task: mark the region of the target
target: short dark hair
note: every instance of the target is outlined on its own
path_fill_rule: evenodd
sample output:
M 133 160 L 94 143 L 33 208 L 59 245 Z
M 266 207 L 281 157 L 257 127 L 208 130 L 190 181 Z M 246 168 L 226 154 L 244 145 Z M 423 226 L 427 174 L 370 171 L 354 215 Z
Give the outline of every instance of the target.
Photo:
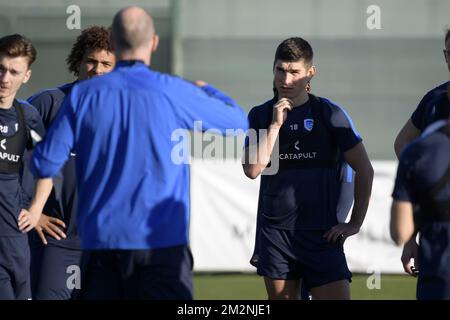
M 303 59 L 305 63 L 309 65 L 312 64 L 313 56 L 313 51 L 311 45 L 307 41 L 302 38 L 298 37 L 293 37 L 285 40 L 278 46 L 275 55 L 274 65 L 278 59 L 279 60 L 289 62 L 297 61 Z
M 448 29 L 447 30 L 445 37 L 445 45 L 450 37 L 450 28 Z
M 89 50 L 97 51 L 100 50 L 104 50 L 109 52 L 113 52 L 112 43 L 110 37 L 111 32 L 110 28 L 106 28 L 102 26 L 92 26 L 85 29 L 82 32 L 77 38 L 73 46 L 69 55 L 66 60 L 68 67 L 69 72 L 73 73 L 75 76 L 79 76 L 79 64 L 82 60 L 85 53 Z
M 8 35 L 0 38 L 0 53 L 5 54 L 10 57 L 26 57 L 28 60 L 28 69 L 32 64 L 36 59 L 37 53 L 35 48 L 32 43 L 29 39 L 19 34 Z

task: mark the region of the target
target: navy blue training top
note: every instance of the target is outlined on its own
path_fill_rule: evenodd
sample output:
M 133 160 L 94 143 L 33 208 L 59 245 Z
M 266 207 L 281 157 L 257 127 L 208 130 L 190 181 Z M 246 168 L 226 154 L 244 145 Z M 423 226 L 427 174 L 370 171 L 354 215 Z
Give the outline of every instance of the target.
M 190 202 L 189 181 L 189 151 L 182 147 L 189 143 L 184 131 L 193 129 L 196 121 L 202 121 L 202 130 L 216 129 L 224 135 L 228 129 L 248 129 L 248 123 L 245 113 L 234 101 L 210 86 L 200 88 L 182 79 L 153 71 L 141 62 L 119 61 L 113 71 L 103 76 L 87 80 L 73 86 L 71 93 L 66 98 L 44 141 L 38 144 L 33 154 L 31 169 L 37 177 L 51 177 L 57 173 L 72 151 L 76 154 L 78 200 L 77 223 L 83 249 L 144 249 L 159 248 L 186 244 L 188 240 Z
M 13 173 L 0 173 L 0 236 L 18 236 L 22 235 L 18 228 L 17 219 L 21 209 L 28 207 L 23 203 L 24 194 L 20 184 L 20 179 L 19 174 Z M 45 132 L 44 126 L 38 112 L 35 108 L 24 101 L 18 100 L 22 107 L 27 132 L 35 131 L 39 137 L 44 136 Z M 18 115 L 14 107 L 9 109 L 0 109 L 0 129 L 2 137 L 10 137 L 16 134 L 19 130 Z M 29 139 L 27 143 L 27 148 L 31 149 L 33 146 L 33 136 L 28 133 Z M 8 151 L 1 148 L 1 152 L 7 153 Z
M 422 99 L 416 109 L 411 116 L 411 120 L 415 127 L 422 132 L 431 124 L 436 121 L 441 120 L 447 120 L 450 115 L 450 108 L 448 104 L 447 95 L 447 86 L 449 82 L 445 82 L 439 86 L 429 91 Z
M 46 237 L 49 243 L 58 246 L 76 249 L 80 249 L 80 243 L 77 231 L 76 222 L 77 198 L 76 185 L 75 154 L 73 152 L 57 176 L 53 178 L 54 187 L 48 199 L 43 212 L 49 216 L 58 218 L 65 222 L 66 227 L 65 231 L 67 238 L 65 239 L 57 240 L 50 236 Z M 57 114 L 65 98 L 70 92 L 75 83 L 68 83 L 56 88 L 42 91 L 32 96 L 27 101 L 37 108 L 47 130 L 49 128 Z M 23 187 L 28 195 L 30 200 L 34 193 L 35 181 L 28 167 L 24 169 L 22 181 Z M 36 237 L 35 241 L 42 241 Z
M 395 200 L 410 202 L 416 205 L 419 201 L 419 196 L 433 187 L 444 175 L 450 165 L 450 138 L 442 132 L 436 131 L 447 123 L 440 120 L 428 128 L 421 137 L 417 139 L 407 146 L 402 153 L 400 158 L 395 185 L 392 196 Z M 450 299 L 450 222 L 441 222 L 427 221 L 421 224 L 419 246 L 419 267 L 418 298 L 427 299 L 439 299 L 443 298 Z M 450 199 L 450 181 L 436 196 L 437 200 Z M 421 209 L 414 214 L 429 215 L 425 210 Z
M 275 175 L 262 175 L 259 195 L 258 214 L 258 221 L 261 226 L 266 225 L 282 229 L 325 230 L 338 223 L 337 212 L 339 206 L 345 208 L 346 214 L 353 200 L 353 192 L 346 193 L 345 197 L 340 199 L 342 183 L 351 181 L 351 171 L 343 161 L 343 153 L 351 149 L 363 140 L 356 131 L 350 118 L 344 110 L 326 99 L 310 95 L 310 99 L 306 104 L 296 107 L 288 113 L 287 119 L 280 129 L 279 138 L 279 169 Z M 269 128 L 272 118 L 274 98 L 261 105 L 253 108 L 248 115 L 250 128 L 257 130 Z M 340 200 L 345 203 L 338 204 Z M 273 159 L 270 165 L 274 165 Z

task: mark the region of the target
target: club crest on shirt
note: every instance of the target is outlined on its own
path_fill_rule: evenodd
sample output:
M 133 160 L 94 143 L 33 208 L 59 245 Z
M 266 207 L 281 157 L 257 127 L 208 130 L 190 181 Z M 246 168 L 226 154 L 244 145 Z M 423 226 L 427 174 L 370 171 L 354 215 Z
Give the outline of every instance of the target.
M 311 131 L 313 129 L 314 121 L 313 119 L 304 119 L 304 127 L 307 131 Z

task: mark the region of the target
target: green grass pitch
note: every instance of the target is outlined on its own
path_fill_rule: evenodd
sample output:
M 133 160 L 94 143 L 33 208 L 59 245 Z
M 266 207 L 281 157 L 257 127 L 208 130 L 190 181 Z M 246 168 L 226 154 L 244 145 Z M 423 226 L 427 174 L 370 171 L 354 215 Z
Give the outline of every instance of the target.
M 262 278 L 254 274 L 194 274 L 194 298 L 197 300 L 266 300 L 265 290 Z M 380 282 L 380 288 L 369 289 L 367 285 L 370 275 L 358 274 L 354 274 L 351 286 L 351 295 L 353 300 L 408 300 L 415 299 L 416 285 L 416 279 L 407 275 L 381 275 Z

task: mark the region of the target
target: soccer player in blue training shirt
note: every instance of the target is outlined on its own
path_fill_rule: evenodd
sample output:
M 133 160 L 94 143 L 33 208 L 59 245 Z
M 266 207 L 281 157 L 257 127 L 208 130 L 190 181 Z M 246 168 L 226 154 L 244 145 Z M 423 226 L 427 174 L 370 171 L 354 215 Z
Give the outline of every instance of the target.
M 423 300 L 450 299 L 450 161 L 450 122 L 441 119 L 427 128 L 420 138 L 408 145 L 401 154 L 393 195 L 393 201 L 391 213 L 391 237 L 399 245 L 403 244 L 415 237 L 416 230 L 419 234 L 418 256 L 420 265 L 418 273 L 417 292 L 417 299 Z M 448 92 L 447 107 L 450 108 L 450 83 L 447 87 Z M 418 209 L 413 212 L 413 205 L 418 205 Z
M 339 184 L 338 188 L 339 192 L 339 197 L 336 210 L 338 222 L 345 222 L 353 203 L 354 195 L 354 172 L 348 164 L 343 161 L 339 163 L 339 179 L 338 177 Z M 257 267 L 259 256 L 259 232 L 256 233 L 254 250 L 250 262 L 254 267 Z M 300 283 L 299 299 L 304 300 L 311 300 L 311 295 L 306 288 L 305 284 Z M 309 81 L 306 86 L 306 90 L 309 94 L 311 91 L 311 85 Z M 257 230 L 259 230 L 259 225 L 260 215 L 258 215 L 257 224 Z M 274 94 L 276 100 L 278 95 L 278 94 L 276 89 L 274 87 Z
M 158 46 L 158 37 L 154 31 L 152 18 L 141 8 L 129 7 L 118 12 L 113 21 L 112 32 L 113 46 L 117 61 L 115 69 L 106 75 L 87 80 L 73 86 L 45 138 L 34 150 L 30 168 L 39 177 L 53 177 L 72 152 L 76 153 L 78 198 L 77 224 L 82 246 L 89 257 L 86 271 L 82 275 L 81 298 L 88 299 L 192 299 L 192 274 L 193 261 L 188 243 L 189 213 L 189 165 L 177 147 L 188 141 L 180 141 L 180 131 L 193 129 L 196 121 L 202 121 L 203 130 L 214 128 L 226 135 L 226 129 L 248 129 L 248 123 L 245 113 L 234 101 L 209 85 L 199 87 L 182 79 L 153 71 L 149 67 L 152 54 Z
M 405 146 L 420 135 L 429 125 L 439 120 L 447 120 L 450 114 L 450 108 L 448 107 L 446 95 L 446 88 L 449 82 L 444 83 L 428 92 L 422 99 L 411 117 L 401 130 L 396 138 L 394 146 L 395 152 L 398 157 Z M 413 276 L 418 272 L 419 268 L 417 264 L 418 247 L 414 237 L 404 245 L 401 259 L 405 272 Z M 443 51 L 446 64 L 450 72 L 450 28 L 446 33 L 444 40 L 445 47 Z
M 42 121 L 34 107 L 15 99 L 16 95 L 22 84 L 27 83 L 31 76 L 31 64 L 36 60 L 36 50 L 30 41 L 21 35 L 16 34 L 0 37 L 0 300 L 9 299 L 30 299 L 30 252 L 26 233 L 36 226 L 47 196 L 51 189 L 51 180 L 42 180 L 38 186 L 39 195 L 31 205 L 30 212 L 24 209 L 19 175 L 25 149 L 33 147 L 33 142 L 38 141 L 45 131 Z
M 256 271 L 264 278 L 269 299 L 297 299 L 300 283 L 306 287 L 314 299 L 349 299 L 351 274 L 347 266 L 342 244 L 346 238 L 359 232 L 367 211 L 371 190 L 373 171 L 361 138 L 354 128 L 351 120 L 344 110 L 326 99 L 309 94 L 306 89 L 316 70 L 313 64 L 313 51 L 308 42 L 301 38 L 288 38 L 277 47 L 273 68 L 276 97 L 252 109 L 249 114 L 250 128 L 256 130 L 256 136 L 249 132 L 243 167 L 246 175 L 253 179 L 261 175 L 258 211 L 256 252 L 260 253 Z M 341 167 L 344 160 L 355 170 L 355 201 L 350 221 L 339 223 L 337 215 Z
M 58 176 L 53 179 L 54 188 L 49 198 L 36 228 L 36 232 L 30 233 L 31 263 L 31 282 L 33 299 L 46 299 L 53 300 L 70 299 L 80 280 L 80 265 L 82 252 L 76 226 L 77 197 L 76 186 L 75 154 L 71 153 L 69 158 Z M 103 26 L 92 26 L 82 31 L 76 40 L 67 59 L 68 68 L 77 78 L 76 82 L 68 83 L 56 88 L 42 91 L 29 98 L 28 102 L 35 106 L 42 118 L 45 126 L 48 129 L 60 108 L 65 96 L 69 94 L 74 84 L 80 81 L 109 72 L 114 68 L 115 60 L 110 39 L 110 31 Z M 34 192 L 34 180 L 29 170 L 24 169 L 22 183 L 30 199 Z M 45 234 L 49 235 L 48 239 Z

